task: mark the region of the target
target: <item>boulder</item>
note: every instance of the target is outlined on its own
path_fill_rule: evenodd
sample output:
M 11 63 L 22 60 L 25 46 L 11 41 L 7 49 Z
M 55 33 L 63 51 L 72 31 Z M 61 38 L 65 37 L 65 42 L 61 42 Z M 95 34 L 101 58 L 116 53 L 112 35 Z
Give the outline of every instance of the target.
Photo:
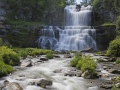
M 44 61 L 48 61 L 49 60 L 45 57 L 47 56 L 42 56 L 41 55 L 40 60 Z
M 109 61 L 114 62 L 116 61 L 116 57 L 112 57 L 108 59 Z
M 83 74 L 82 73 L 81 71 L 77 72 L 79 71 L 70 71 L 64 74 L 66 75 L 63 76 L 72 76 L 70 77 L 75 76 L 79 77 Z
M 118 88 L 120 88 L 120 83 L 116 83 L 115 86 Z
M 91 47 L 92 48 L 87 48 L 83 50 L 80 51 L 82 52 L 94 52 L 95 50 Z
M 107 72 L 114 74 L 120 74 L 120 70 L 116 69 L 111 69 Z
M 41 79 L 41 80 L 37 82 L 37 86 L 42 86 L 40 87 L 46 88 L 46 86 L 51 86 L 53 82 L 51 80 Z
M 99 77 L 97 74 L 97 73 L 92 72 L 94 73 L 88 71 L 87 69 L 81 76 L 86 79 L 94 79 Z
M 55 58 L 60 58 L 60 56 L 58 55 L 54 55 Z
M 73 57 L 69 54 L 64 54 L 64 58 L 71 58 Z
M 102 82 L 100 85 L 101 88 L 110 89 L 111 90 L 112 86 L 113 86 L 113 82 L 111 81 L 104 81 L 106 82 Z
M 26 61 L 21 63 L 21 66 L 28 67 L 34 66 L 32 64 L 32 63 L 31 59 L 30 61 Z
M 19 83 L 14 82 L 10 82 L 6 80 L 4 82 L 4 88 L 3 86 L 2 90 L 23 90 L 23 89 L 19 84 Z

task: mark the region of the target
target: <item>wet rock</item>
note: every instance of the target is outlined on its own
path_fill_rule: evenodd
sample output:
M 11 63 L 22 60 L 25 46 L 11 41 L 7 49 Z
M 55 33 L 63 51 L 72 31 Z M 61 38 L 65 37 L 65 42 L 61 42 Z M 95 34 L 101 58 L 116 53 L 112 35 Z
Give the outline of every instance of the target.
M 64 58 L 71 58 L 73 57 L 69 54 L 64 54 Z
M 37 81 L 37 86 L 42 86 L 40 87 L 46 88 L 46 86 L 51 86 L 53 82 L 51 80 L 41 79 L 38 83 Z
M 28 55 L 27 58 L 29 59 L 33 59 L 35 57 Z
M 99 77 L 108 78 L 109 76 L 109 74 L 100 73 L 99 76 Z
M 92 52 L 96 51 L 92 48 L 87 48 L 83 50 L 80 51 L 83 52 Z
M 52 72 L 56 73 L 61 73 L 62 69 L 58 69 Z
M 108 61 L 115 62 L 116 61 L 116 57 L 112 57 L 108 59 Z
M 9 81 L 7 80 L 4 81 L 4 86 L 7 86 L 9 83 Z
M 49 60 L 45 57 L 47 56 L 42 56 L 41 55 L 40 60 L 44 61 L 48 61 Z
M 60 56 L 58 55 L 54 55 L 55 58 L 60 58 Z
M 10 82 L 6 80 L 4 82 L 4 88 L 3 86 L 2 90 L 23 90 L 23 89 L 19 84 L 19 83 L 14 82 Z
M 100 77 L 96 74 L 98 73 L 93 73 L 88 71 L 87 69 L 81 76 L 86 79 L 94 79 Z
M 114 74 L 120 74 L 120 70 L 116 69 L 111 69 L 107 72 Z
M 116 83 L 115 86 L 118 88 L 120 88 L 120 83 Z
M 102 82 L 100 85 L 101 88 L 110 89 L 111 89 L 113 85 L 112 81 L 104 81 L 106 82 Z
M 80 70 L 79 72 L 75 71 L 70 71 L 64 74 L 66 75 L 63 76 L 72 76 L 70 77 L 75 76 L 79 77 L 83 74 L 82 73 Z
M 30 61 L 26 61 L 21 63 L 21 66 L 28 67 L 34 66 L 32 64 L 32 63 L 31 59 Z
M 107 66 L 103 66 L 103 68 L 105 71 L 108 67 Z
M 61 54 L 70 54 L 70 51 L 66 50 L 62 50 L 58 52 Z

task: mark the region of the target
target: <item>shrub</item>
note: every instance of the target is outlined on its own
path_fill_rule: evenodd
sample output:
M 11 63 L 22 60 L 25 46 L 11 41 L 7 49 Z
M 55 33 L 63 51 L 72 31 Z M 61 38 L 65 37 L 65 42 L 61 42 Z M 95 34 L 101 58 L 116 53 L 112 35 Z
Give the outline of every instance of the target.
M 120 56 L 120 37 L 117 37 L 117 38 L 110 42 L 107 52 L 107 55 L 116 56 Z
M 76 56 L 70 63 L 70 64 L 72 67 L 76 67 L 77 63 L 78 65 L 79 59 L 80 61 L 82 57 L 80 56 Z
M 95 64 L 94 60 L 89 57 L 83 57 L 85 58 L 81 58 L 83 59 L 79 61 L 77 65 L 77 68 L 81 70 L 83 72 L 87 70 L 90 71 L 94 72 L 96 67 L 96 62 Z
M 120 64 L 120 58 L 116 60 L 116 64 Z
M 12 72 L 13 70 L 11 66 L 6 64 L 1 60 L 0 61 L 0 77 L 4 76 Z
M 6 64 L 13 65 L 19 65 L 20 63 L 20 59 L 18 55 L 16 54 L 3 54 L 3 59 Z
M 47 53 L 46 56 L 47 59 L 52 59 L 54 57 L 53 53 Z
M 0 47 L 1 52 L 0 53 L 0 54 L 3 60 L 6 64 L 13 65 L 18 65 L 20 62 L 20 58 L 17 53 L 12 50 L 14 49 L 11 49 L 5 46 L 4 46 Z
M 21 50 L 19 53 L 20 56 L 24 58 L 28 57 L 27 56 L 27 52 L 25 50 Z

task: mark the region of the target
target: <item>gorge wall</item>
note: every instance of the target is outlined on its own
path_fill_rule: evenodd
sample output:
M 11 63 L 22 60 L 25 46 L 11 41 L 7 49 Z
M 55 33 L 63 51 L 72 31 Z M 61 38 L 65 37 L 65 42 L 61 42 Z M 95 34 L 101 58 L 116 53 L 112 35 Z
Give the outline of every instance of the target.
M 111 26 L 98 26 L 94 27 L 96 28 L 96 41 L 98 48 L 98 50 L 107 50 L 107 49 L 109 45 L 110 41 L 112 41 L 115 37 L 116 31 L 115 33 L 116 27 L 117 26 L 113 25 Z

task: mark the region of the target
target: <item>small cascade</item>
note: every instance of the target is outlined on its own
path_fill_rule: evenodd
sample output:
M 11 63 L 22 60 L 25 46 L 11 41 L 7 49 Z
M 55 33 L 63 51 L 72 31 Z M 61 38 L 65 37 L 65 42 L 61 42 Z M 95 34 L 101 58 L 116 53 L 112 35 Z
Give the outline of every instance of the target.
M 57 30 L 60 32 L 56 34 L 54 28 L 53 30 L 53 26 L 45 27 L 43 27 L 42 31 L 42 35 L 38 40 L 38 44 L 40 48 L 56 50 L 83 50 L 88 48 L 92 48 L 97 49 L 95 38 L 96 32 L 96 30 L 91 28 L 92 24 L 91 22 L 92 20 L 92 6 L 88 5 L 87 7 L 83 6 L 79 6 L 79 8 L 78 9 L 77 5 L 68 5 L 70 6 L 66 6 L 64 10 L 65 12 L 65 24 L 64 28 L 60 28 L 56 27 L 56 31 Z M 58 38 L 55 37 L 58 36 Z
M 58 43 L 57 42 L 58 47 L 57 50 L 82 50 L 87 48 L 91 48 L 91 47 L 95 49 L 96 49 L 96 43 L 94 39 L 95 37 L 96 30 L 94 29 L 90 29 L 90 27 L 86 27 L 88 28 L 85 27 L 76 27 L 78 28 L 74 27 L 66 26 L 64 30 L 60 33 L 60 39 Z M 83 28 L 87 28 L 85 29 Z
M 39 47 L 45 49 L 49 49 L 53 50 L 55 46 L 56 43 L 58 42 L 56 38 L 55 39 L 55 34 L 53 28 L 53 26 L 47 26 L 49 27 L 45 26 L 44 26 L 42 30 L 42 35 L 41 33 L 42 37 L 41 35 L 38 40 L 37 39 L 38 45 Z

